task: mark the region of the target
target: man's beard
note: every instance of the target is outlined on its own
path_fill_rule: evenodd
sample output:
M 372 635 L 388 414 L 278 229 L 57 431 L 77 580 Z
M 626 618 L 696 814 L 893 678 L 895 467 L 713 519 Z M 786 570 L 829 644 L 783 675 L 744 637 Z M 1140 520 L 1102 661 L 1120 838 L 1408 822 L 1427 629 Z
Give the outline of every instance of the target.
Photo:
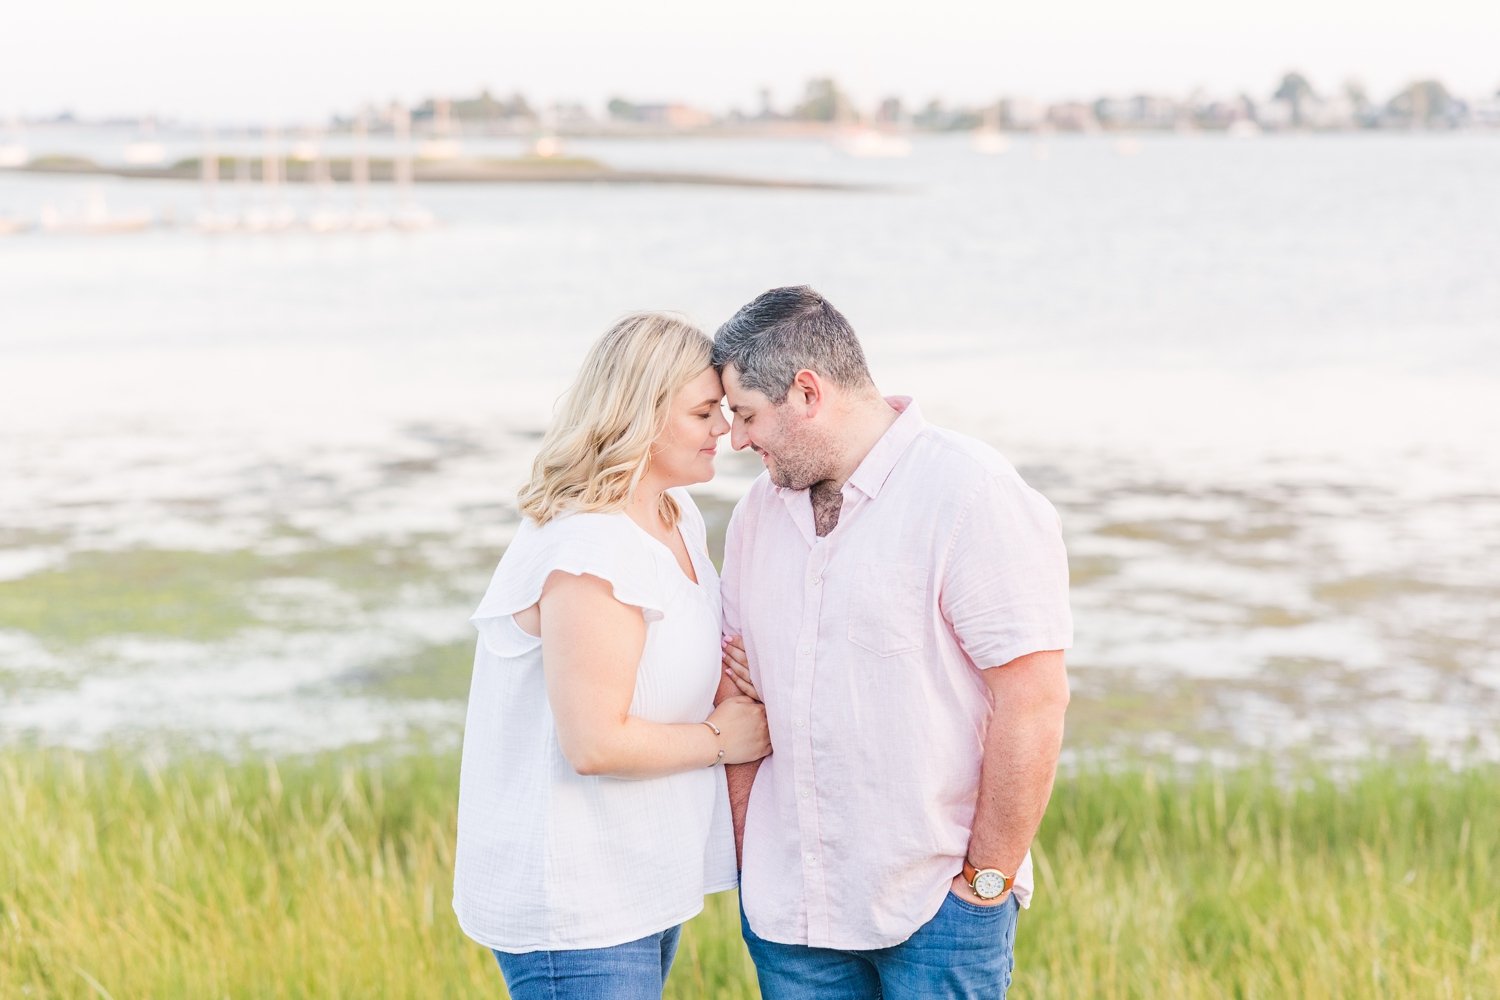
M 813 484 L 825 477 L 811 478 L 801 470 L 793 470 L 789 472 L 778 464 L 772 472 L 771 478 L 774 484 L 780 488 L 798 491 L 809 489 Z
M 834 448 L 821 435 L 808 430 L 797 440 L 788 442 L 773 455 L 774 464 L 770 470 L 772 482 L 779 488 L 801 491 L 829 478 L 834 457 Z

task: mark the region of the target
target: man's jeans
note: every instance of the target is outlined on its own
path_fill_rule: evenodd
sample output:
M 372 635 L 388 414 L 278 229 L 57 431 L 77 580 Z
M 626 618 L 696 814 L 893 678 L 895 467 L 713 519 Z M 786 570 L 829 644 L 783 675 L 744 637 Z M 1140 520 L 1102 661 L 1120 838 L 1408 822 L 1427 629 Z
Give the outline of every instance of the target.
M 668 930 L 617 946 L 591 949 L 539 951 L 517 954 L 494 952 L 512 1000 L 660 1000 L 666 978 L 677 949 L 680 927 L 673 927 Z
M 755 964 L 763 1000 L 994 1000 L 1005 997 L 1014 967 L 1013 948 L 1019 905 L 1014 896 L 999 906 L 983 907 L 960 899 L 949 892 L 937 914 L 903 943 L 883 949 L 844 951 L 768 942 L 754 935 L 741 909 L 742 932 Z

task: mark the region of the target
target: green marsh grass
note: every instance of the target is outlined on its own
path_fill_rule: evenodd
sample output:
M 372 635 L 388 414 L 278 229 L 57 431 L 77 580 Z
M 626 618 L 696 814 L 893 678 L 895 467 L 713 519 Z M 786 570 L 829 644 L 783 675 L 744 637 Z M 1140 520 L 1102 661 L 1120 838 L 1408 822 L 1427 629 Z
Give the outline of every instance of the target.
M 457 765 L 453 754 L 367 753 L 244 763 L 189 757 L 158 764 L 128 753 L 0 750 L 0 997 L 503 997 L 500 977 L 488 953 L 461 936 L 449 907 Z M 1431 763 L 1369 766 L 1336 780 L 1326 772 L 1176 772 L 1157 766 L 1079 770 L 1060 779 L 1036 853 L 1039 892 L 1018 933 L 1015 997 L 1493 997 L 1500 991 L 1500 769 L 1488 766 L 1455 772 Z M 687 929 L 667 993 L 672 998 L 755 997 L 753 974 L 739 939 L 732 896 L 718 896 Z

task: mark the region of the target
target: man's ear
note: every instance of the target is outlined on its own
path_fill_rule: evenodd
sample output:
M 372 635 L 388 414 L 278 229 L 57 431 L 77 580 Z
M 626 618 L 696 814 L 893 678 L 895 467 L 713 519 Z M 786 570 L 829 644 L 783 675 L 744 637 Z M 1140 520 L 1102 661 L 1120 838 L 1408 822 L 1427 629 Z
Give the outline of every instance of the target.
M 794 378 L 789 391 L 789 400 L 796 403 L 810 416 L 815 415 L 825 400 L 825 388 L 819 375 L 811 370 L 804 369 L 798 372 Z

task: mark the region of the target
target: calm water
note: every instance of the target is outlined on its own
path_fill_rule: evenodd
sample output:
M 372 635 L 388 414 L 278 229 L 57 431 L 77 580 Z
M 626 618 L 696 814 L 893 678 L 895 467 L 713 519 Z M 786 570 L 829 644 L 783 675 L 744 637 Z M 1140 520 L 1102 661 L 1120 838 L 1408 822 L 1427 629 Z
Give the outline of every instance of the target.
M 902 161 L 850 160 L 817 141 L 577 142 L 570 151 L 616 165 L 859 182 L 880 190 L 821 192 L 585 185 L 418 188 L 417 197 L 443 224 L 417 234 L 205 236 L 181 226 L 110 238 L 27 233 L 0 242 L 0 738 L 76 743 L 125 738 L 288 749 L 421 734 L 451 739 L 461 718 L 463 619 L 514 525 L 509 499 L 553 401 L 588 341 L 625 310 L 677 308 L 711 328 L 764 287 L 807 281 L 829 295 L 862 331 L 881 387 L 918 396 L 930 418 L 992 441 L 1056 502 L 1065 520 L 1075 574 L 1074 749 L 1141 749 L 1189 756 L 1303 750 L 1343 758 L 1421 742 L 1444 754 L 1500 755 L 1500 377 L 1500 136 L 1143 138 L 1134 154 L 1107 138 L 1020 139 L 1003 156 L 979 156 L 963 138 L 925 139 Z M 0 216 L 76 206 L 98 191 L 110 207 L 190 220 L 202 201 L 197 184 L 0 176 Z M 80 131 L 28 135 L 33 152 L 74 151 L 108 161 L 122 136 Z M 741 494 L 756 465 L 728 455 L 703 497 L 717 510 Z M 109 623 L 114 595 L 139 602 L 154 626 Z M 256 197 L 223 185 L 220 208 Z

